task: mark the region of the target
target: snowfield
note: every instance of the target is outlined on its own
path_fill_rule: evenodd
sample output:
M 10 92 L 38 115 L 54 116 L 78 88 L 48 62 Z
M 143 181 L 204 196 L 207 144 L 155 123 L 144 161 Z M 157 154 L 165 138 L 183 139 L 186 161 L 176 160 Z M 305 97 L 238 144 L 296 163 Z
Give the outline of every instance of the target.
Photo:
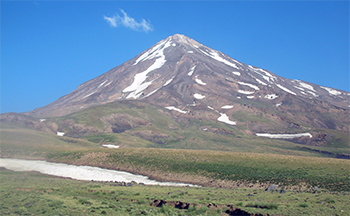
M 134 181 L 138 183 L 143 183 L 149 185 L 179 186 L 196 186 L 190 184 L 170 182 L 160 182 L 153 180 L 149 179 L 147 176 L 137 175 L 131 173 L 120 171 L 105 169 L 97 167 L 85 166 L 81 166 L 71 165 L 60 163 L 53 163 L 44 161 L 36 160 L 7 159 L 0 158 L 0 167 L 4 167 L 7 169 L 15 171 L 36 171 L 41 173 L 55 176 L 66 177 L 79 180 L 96 181 L 118 181 L 129 182 Z
M 305 136 L 309 136 L 309 138 L 312 138 L 312 135 L 309 133 L 290 134 L 276 134 L 260 133 L 256 133 L 256 136 L 272 138 L 281 139 L 291 139 Z

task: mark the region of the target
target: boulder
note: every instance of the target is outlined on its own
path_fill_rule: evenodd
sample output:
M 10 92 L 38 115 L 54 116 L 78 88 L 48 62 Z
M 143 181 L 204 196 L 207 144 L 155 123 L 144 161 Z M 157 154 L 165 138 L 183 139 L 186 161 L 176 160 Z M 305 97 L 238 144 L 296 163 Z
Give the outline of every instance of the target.
M 278 185 L 274 184 L 271 185 L 270 184 L 266 190 L 267 191 L 277 191 Z

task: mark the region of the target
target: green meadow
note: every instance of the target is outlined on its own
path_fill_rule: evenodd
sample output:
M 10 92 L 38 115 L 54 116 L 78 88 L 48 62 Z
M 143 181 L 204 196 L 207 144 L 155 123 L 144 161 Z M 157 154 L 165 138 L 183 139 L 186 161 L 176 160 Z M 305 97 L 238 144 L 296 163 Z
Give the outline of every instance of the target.
M 275 215 L 349 215 L 350 209 L 349 192 L 333 192 L 326 190 L 317 191 L 313 193 L 288 190 L 284 193 L 274 192 L 268 192 L 262 189 L 247 188 L 233 189 L 206 187 L 197 188 L 189 187 L 179 187 L 149 186 L 134 184 L 130 187 L 118 186 L 111 182 L 100 182 L 80 181 L 49 176 L 33 172 L 13 172 L 1 168 L 1 191 L 0 214 L 5 215 L 228 215 L 231 210 L 239 210 L 248 214 Z M 178 201 L 187 204 L 187 208 L 181 209 L 172 205 Z M 163 205 L 155 206 L 160 201 L 168 202 Z
M 227 215 L 238 209 L 250 214 L 257 213 L 265 215 L 349 215 L 350 168 L 350 160 L 328 158 L 311 150 L 302 149 L 306 146 L 279 140 L 263 139 L 258 145 L 258 139 L 243 136 L 228 139 L 226 135 L 210 133 L 197 129 L 210 124 L 205 122 L 195 121 L 188 124 L 186 131 L 182 130 L 180 125 L 173 124 L 174 131 L 166 144 L 156 144 L 128 133 L 86 135 L 79 138 L 63 137 L 9 124 L 2 124 L 0 130 L 1 140 L 0 156 L 4 158 L 38 159 L 71 164 L 96 166 L 104 168 L 127 171 L 148 176 L 153 179 L 161 181 L 175 181 L 195 184 L 203 186 L 198 188 L 182 187 L 169 187 L 134 185 L 130 187 L 115 186 L 109 182 L 87 182 L 48 176 L 33 172 L 14 172 L 2 169 L 0 174 L 1 186 L 0 215 L 164 215 Z M 101 143 L 122 144 L 120 149 L 108 149 L 101 147 Z M 279 184 L 278 192 L 265 192 L 269 184 Z M 190 206 L 186 209 L 174 208 L 175 202 L 183 202 Z M 341 144 L 333 152 L 344 153 L 345 145 Z M 160 200 L 168 203 L 157 208 L 154 203 Z M 313 147 L 313 149 L 330 150 L 327 146 Z M 140 128 L 134 128 L 131 132 L 137 132 Z M 150 114 L 149 119 L 157 118 Z M 169 129 L 158 129 L 164 132 Z M 180 135 L 186 138 L 177 139 Z M 315 191 L 315 186 L 321 189 Z M 219 125 L 212 125 L 213 129 Z M 279 193 L 282 189 L 286 193 Z M 173 149 L 176 145 L 179 149 Z

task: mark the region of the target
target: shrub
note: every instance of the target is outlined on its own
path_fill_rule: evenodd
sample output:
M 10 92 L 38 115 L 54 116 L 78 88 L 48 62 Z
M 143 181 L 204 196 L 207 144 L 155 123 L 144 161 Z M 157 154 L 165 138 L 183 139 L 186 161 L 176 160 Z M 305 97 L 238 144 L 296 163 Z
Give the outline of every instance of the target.
M 269 204 L 257 202 L 258 203 L 249 203 L 244 207 L 250 207 L 266 209 L 277 209 L 278 207 L 278 205 L 277 204 L 269 203 Z
M 335 200 L 331 198 L 327 197 L 325 200 L 325 202 L 330 203 L 335 203 Z
M 54 200 L 49 203 L 49 207 L 55 207 L 53 208 L 57 207 L 56 208 L 64 203 L 63 201 L 58 200 Z
M 92 203 L 86 199 L 82 198 L 77 201 L 83 205 L 85 204 L 86 205 L 91 205 Z
M 145 199 L 141 199 L 137 201 L 137 204 L 145 204 L 146 202 L 146 200 Z
M 208 207 L 204 206 L 200 207 L 196 212 L 197 215 L 198 213 L 198 215 L 206 213 L 208 211 Z
M 301 203 L 300 202 L 299 207 L 307 208 L 309 206 L 308 203 Z
M 166 214 L 167 215 L 171 213 L 172 209 L 173 208 L 165 204 L 161 206 L 160 211 L 162 213 Z

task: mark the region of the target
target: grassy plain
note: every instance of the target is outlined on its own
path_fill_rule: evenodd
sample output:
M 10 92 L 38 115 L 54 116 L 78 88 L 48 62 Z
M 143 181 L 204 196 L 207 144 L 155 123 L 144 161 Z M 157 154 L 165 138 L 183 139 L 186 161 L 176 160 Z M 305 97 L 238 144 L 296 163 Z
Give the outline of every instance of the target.
M 121 149 L 104 149 L 48 154 L 47 160 L 55 162 L 61 162 L 79 165 L 83 165 L 100 166 L 106 168 L 128 171 L 134 173 L 146 175 L 152 178 L 163 181 L 181 181 L 208 186 L 232 188 L 246 187 L 263 188 L 272 183 L 297 190 L 306 190 L 315 186 L 334 191 L 350 191 L 350 174 L 349 170 L 350 164 L 349 160 L 309 157 L 248 153 L 242 153 L 196 150 L 156 149 L 128 148 Z
M 238 209 L 251 214 L 256 213 L 274 215 L 349 215 L 350 211 L 349 192 L 331 192 L 324 190 L 313 193 L 288 190 L 284 193 L 274 192 L 267 192 L 262 189 L 247 188 L 243 189 L 229 189 L 205 187 L 199 188 L 132 185 L 132 187 L 115 186 L 113 182 L 100 182 L 80 181 L 49 176 L 33 172 L 16 172 L 0 169 L 1 185 L 0 215 L 7 215 L 227 215 L 229 208 Z M 155 200 L 171 201 L 179 201 L 190 204 L 188 209 L 178 209 L 166 204 L 161 207 L 154 206 Z

